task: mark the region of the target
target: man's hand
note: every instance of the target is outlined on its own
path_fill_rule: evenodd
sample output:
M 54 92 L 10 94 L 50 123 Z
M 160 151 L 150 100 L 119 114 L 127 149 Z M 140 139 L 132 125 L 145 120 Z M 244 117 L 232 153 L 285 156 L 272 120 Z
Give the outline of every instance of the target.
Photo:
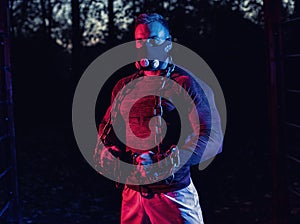
M 110 169 L 112 170 L 116 168 L 116 164 L 117 160 L 120 156 L 122 151 L 115 146 L 111 146 L 109 147 L 104 147 L 101 152 L 100 157 L 100 165 L 105 169 Z
M 149 168 L 151 164 L 153 164 L 154 160 L 153 162 L 152 156 L 155 154 L 151 151 L 147 151 L 139 155 L 135 158 L 135 161 L 138 167 L 137 167 L 139 174 L 140 172 L 140 177 L 144 178 L 151 173 L 150 172 L 150 168 Z
M 97 171 L 103 175 L 108 175 L 112 177 L 116 177 L 120 174 L 118 174 L 119 170 L 119 161 L 118 161 L 122 153 L 122 152 L 119 148 L 115 146 L 111 146 L 107 147 L 102 144 L 99 144 L 95 150 L 94 159 Z
M 114 146 L 110 146 L 108 149 L 108 150 L 114 157 L 119 158 L 120 157 L 122 152 L 118 147 Z
M 152 151 L 148 151 L 141 154 L 135 154 L 137 155 L 134 160 L 134 164 L 136 165 L 135 173 L 135 177 L 142 182 L 145 180 L 150 182 L 159 180 L 160 179 L 164 179 L 169 177 L 173 175 L 175 171 L 175 168 L 179 167 L 180 162 L 179 157 L 179 151 L 178 147 L 174 145 L 168 151 L 163 154 L 156 154 Z
M 145 152 L 137 156 L 135 160 L 138 165 L 148 165 L 153 163 L 152 156 L 155 154 L 151 151 L 146 151 L 148 152 Z

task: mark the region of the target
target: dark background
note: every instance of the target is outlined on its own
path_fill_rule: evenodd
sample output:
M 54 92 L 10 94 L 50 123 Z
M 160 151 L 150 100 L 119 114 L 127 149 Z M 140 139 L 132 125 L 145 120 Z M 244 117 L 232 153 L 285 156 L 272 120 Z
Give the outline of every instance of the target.
M 120 214 L 121 190 L 116 189 L 113 182 L 96 173 L 83 158 L 76 144 L 72 128 L 72 101 L 76 85 L 83 71 L 97 56 L 116 45 L 133 39 L 133 24 L 126 30 L 119 29 L 116 24 L 116 20 L 104 34 L 103 42 L 92 46 L 74 45 L 73 52 L 55 42 L 47 30 L 49 26 L 41 26 L 33 33 L 29 28 L 26 36 L 22 30 L 25 23 L 18 21 L 30 16 L 29 4 L 34 4 L 28 0 L 26 14 L 18 14 L 18 7 L 12 14 L 12 31 L 11 51 L 13 71 L 13 85 L 14 91 L 19 189 L 23 223 L 118 223 Z M 173 40 L 197 52 L 211 67 L 219 81 L 225 97 L 227 109 L 227 123 L 223 151 L 208 168 L 200 172 L 195 166 L 192 171 L 193 179 L 199 193 L 205 224 L 224 223 L 238 224 L 271 223 L 272 189 L 271 151 L 268 146 L 268 110 L 266 60 L 267 47 L 263 25 L 262 8 L 253 1 L 248 3 L 258 11 L 258 15 L 250 19 L 245 18 L 245 13 L 235 9 L 231 1 L 213 5 L 206 1 L 177 1 L 174 9 L 168 10 L 155 1 L 134 1 L 139 7 L 126 13 L 132 17 L 144 11 L 161 13 L 168 18 Z M 300 210 L 298 197 L 291 196 L 288 209 L 289 223 L 298 223 Z M 70 30 L 63 35 L 65 44 L 72 40 L 72 32 Z M 283 13 L 284 20 L 294 15 L 284 8 Z M 291 178 L 287 186 L 297 185 L 297 181 Z M 188 11 L 184 8 L 188 5 L 193 5 L 195 9 Z M 73 36 L 73 44 L 82 41 Z M 102 116 L 100 112 L 95 115 L 95 120 Z M 106 108 L 108 100 L 99 107 Z M 296 140 L 300 136 L 294 133 Z M 298 117 L 296 113 L 289 116 Z M 46 0 L 44 6 L 49 6 Z M 119 39 L 116 34 L 122 34 Z

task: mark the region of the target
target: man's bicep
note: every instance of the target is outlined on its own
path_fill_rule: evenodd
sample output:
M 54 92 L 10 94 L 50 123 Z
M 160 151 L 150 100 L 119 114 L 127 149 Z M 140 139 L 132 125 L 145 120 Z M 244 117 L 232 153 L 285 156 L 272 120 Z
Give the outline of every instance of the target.
M 189 95 L 193 100 L 188 112 L 188 117 L 191 129 L 191 131 L 186 139 L 185 143 L 182 147 L 182 154 L 189 155 L 190 157 L 188 161 L 188 165 L 195 165 L 211 158 L 218 154 L 220 148 L 222 144 L 223 136 L 222 134 L 220 117 L 214 101 L 214 95 L 210 87 L 204 83 L 200 81 L 201 82 L 193 82 L 189 91 Z
M 211 89 L 207 94 L 208 103 L 210 111 L 211 116 L 210 127 L 210 131 L 208 140 L 206 148 L 202 156 L 201 162 L 203 162 L 212 158 L 222 151 L 223 138 L 223 134 L 221 120 L 220 115 L 215 103 L 213 91 Z
M 110 105 L 106 111 L 106 112 L 99 125 L 98 130 L 98 134 L 100 137 L 103 133 L 105 126 L 108 125 L 109 121 L 110 123 L 110 118 L 111 110 L 112 106 Z
M 210 159 L 214 157 L 221 152 L 223 137 L 221 126 L 221 120 L 217 108 L 215 104 L 213 91 L 208 86 L 204 86 L 204 94 L 202 98 L 201 104 L 197 106 L 197 113 L 192 113 L 190 119 L 191 117 L 191 123 L 193 124 L 192 120 L 195 119 L 192 117 L 198 115 L 199 121 L 199 136 L 195 150 L 197 155 L 201 156 L 199 163 Z M 193 129 L 198 128 L 195 124 Z
M 110 105 L 107 109 L 105 114 L 101 121 L 98 130 L 99 135 L 105 127 L 111 120 L 111 116 L 115 99 L 116 99 L 118 93 L 122 87 L 123 83 L 122 80 L 119 80 L 114 87 L 111 94 L 111 101 Z

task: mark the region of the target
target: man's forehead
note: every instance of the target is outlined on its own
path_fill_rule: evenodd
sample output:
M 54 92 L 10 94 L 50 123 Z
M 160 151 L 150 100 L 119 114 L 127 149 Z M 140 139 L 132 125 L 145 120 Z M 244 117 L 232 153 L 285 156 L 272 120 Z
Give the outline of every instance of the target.
M 138 39 L 146 39 L 150 37 L 158 37 L 163 38 L 167 37 L 169 33 L 167 29 L 160 23 L 156 21 L 148 24 L 140 24 L 136 27 L 135 32 L 135 38 Z

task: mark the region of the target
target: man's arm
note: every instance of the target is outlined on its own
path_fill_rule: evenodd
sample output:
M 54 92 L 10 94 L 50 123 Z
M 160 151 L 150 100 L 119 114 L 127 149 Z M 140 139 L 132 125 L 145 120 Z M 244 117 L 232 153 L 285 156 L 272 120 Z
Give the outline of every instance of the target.
M 222 147 L 223 135 L 221 127 L 221 120 L 214 101 L 214 96 L 211 88 L 207 86 L 204 82 L 195 78 L 187 78 L 183 86 L 186 89 L 189 96 L 193 101 L 194 107 L 190 107 L 188 113 L 188 118 L 192 128 L 193 132 L 188 134 L 184 144 L 180 148 L 180 155 L 181 161 L 187 161 L 187 165 L 196 165 L 207 160 L 212 158 L 221 152 Z
M 116 94 L 117 94 L 121 87 L 121 82 L 119 81 L 115 86 L 112 92 L 111 100 L 111 104 L 108 108 L 99 126 L 97 142 L 94 154 L 94 161 L 97 169 L 101 174 L 106 173 L 112 171 L 116 168 L 117 159 L 122 158 L 124 153 L 121 149 L 121 144 L 118 139 L 113 129 L 111 119 L 112 105 L 115 99 Z

